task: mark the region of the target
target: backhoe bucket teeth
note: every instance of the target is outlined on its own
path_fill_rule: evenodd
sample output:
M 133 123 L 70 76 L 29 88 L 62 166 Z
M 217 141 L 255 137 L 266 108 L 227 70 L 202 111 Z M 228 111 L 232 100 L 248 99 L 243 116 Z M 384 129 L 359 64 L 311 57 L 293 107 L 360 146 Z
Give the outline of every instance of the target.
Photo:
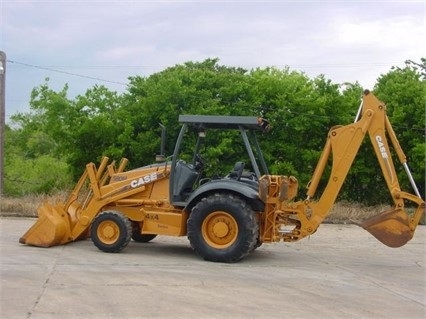
M 19 239 L 19 243 L 41 247 L 49 247 L 57 245 L 65 244 L 71 241 L 71 228 L 69 215 L 64 211 L 63 207 L 59 205 L 53 206 L 48 203 L 45 203 L 38 208 L 38 219 L 34 225 Z
M 370 218 L 360 223 L 359 225 L 369 232 L 381 242 L 390 247 L 396 248 L 404 245 L 413 238 L 414 232 L 409 226 L 408 215 L 401 209 L 394 210 L 386 211 L 380 214 Z

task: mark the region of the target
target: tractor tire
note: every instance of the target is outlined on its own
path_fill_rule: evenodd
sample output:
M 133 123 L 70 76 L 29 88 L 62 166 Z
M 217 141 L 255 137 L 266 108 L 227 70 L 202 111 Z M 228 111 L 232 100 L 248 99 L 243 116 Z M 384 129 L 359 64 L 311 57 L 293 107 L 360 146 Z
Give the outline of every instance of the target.
M 147 243 L 156 238 L 158 236 L 154 234 L 147 234 L 133 233 L 131 238 L 136 242 L 143 243 Z
M 130 221 L 126 216 L 119 212 L 113 211 L 106 211 L 97 215 L 91 226 L 90 236 L 95 246 L 102 251 L 112 253 L 117 253 L 124 249 L 130 241 L 132 233 L 132 225 Z
M 257 241 L 259 230 L 259 226 L 254 212 L 248 204 L 242 199 L 236 196 L 229 194 L 215 194 L 202 199 L 192 210 L 187 223 L 187 234 L 190 244 L 194 251 L 204 259 L 209 261 L 230 263 L 239 261 L 254 250 Z
M 143 243 L 151 242 L 150 241 L 157 237 L 157 235 L 155 234 L 141 234 L 141 230 L 139 224 L 140 223 L 134 222 L 132 224 L 132 234 L 131 238 L 136 242 Z

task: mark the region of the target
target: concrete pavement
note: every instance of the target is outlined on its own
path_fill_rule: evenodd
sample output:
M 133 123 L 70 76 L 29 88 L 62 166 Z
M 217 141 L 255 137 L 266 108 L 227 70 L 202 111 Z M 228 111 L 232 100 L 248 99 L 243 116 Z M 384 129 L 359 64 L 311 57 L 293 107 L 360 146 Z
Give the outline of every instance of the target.
M 31 247 L 19 244 L 18 239 L 36 220 L 26 218 L 0 218 L 1 288 L 0 312 L 1 318 L 13 319 L 18 318 L 45 319 L 62 318 L 245 318 L 346 318 L 426 318 L 425 226 L 419 226 L 413 240 L 403 247 L 395 249 L 386 247 L 361 228 L 351 225 L 322 225 L 314 235 L 297 243 L 264 244 L 240 263 L 232 264 L 222 264 L 203 261 L 193 253 L 186 238 L 158 237 L 148 244 L 131 242 L 121 254 L 110 254 L 99 251 L 89 240 L 48 248 Z

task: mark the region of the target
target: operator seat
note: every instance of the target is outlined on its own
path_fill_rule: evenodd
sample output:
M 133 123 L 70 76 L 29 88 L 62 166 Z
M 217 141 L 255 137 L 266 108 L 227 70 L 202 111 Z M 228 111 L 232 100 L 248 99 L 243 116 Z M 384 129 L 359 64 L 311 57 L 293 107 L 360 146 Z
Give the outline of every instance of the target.
M 244 162 L 236 162 L 234 165 L 233 169 L 229 174 L 229 178 L 233 179 L 240 180 L 240 179 L 242 175 L 244 170 L 245 164 Z
M 187 197 L 191 194 L 193 190 L 193 186 L 197 180 L 200 173 L 195 169 L 193 165 L 189 164 L 182 160 L 178 160 L 176 164 L 174 177 L 173 184 L 173 201 L 179 202 L 181 201 L 185 201 Z

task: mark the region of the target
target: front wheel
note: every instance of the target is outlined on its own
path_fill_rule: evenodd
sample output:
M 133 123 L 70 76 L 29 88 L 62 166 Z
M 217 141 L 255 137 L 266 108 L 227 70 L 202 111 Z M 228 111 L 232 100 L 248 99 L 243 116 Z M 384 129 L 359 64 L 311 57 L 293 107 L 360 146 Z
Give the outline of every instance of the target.
M 115 253 L 120 251 L 126 247 L 130 241 L 132 233 L 132 226 L 130 220 L 126 216 L 119 212 L 111 211 L 105 211 L 96 216 L 91 226 L 90 236 L 95 246 L 99 249 L 105 252 Z
M 254 212 L 248 204 L 242 199 L 236 196 L 229 194 L 215 194 L 201 200 L 192 210 L 187 223 L 187 233 L 191 246 L 197 254 L 206 260 L 218 262 L 235 262 L 240 260 L 253 251 L 257 241 L 259 229 L 258 223 Z

